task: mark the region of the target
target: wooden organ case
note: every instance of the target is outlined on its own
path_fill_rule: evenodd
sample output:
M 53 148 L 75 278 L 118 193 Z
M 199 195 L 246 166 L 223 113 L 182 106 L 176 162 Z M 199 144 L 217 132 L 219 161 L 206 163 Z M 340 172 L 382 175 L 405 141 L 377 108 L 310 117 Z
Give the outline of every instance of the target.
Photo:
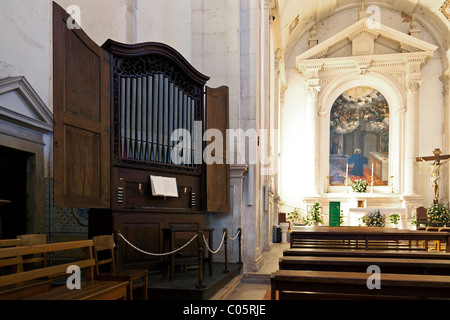
M 196 70 L 174 49 L 162 43 L 122 44 L 108 39 L 101 48 L 91 40 L 82 29 L 67 27 L 68 14 L 54 3 L 53 33 L 54 38 L 54 205 L 89 208 L 89 237 L 101 234 L 110 234 L 117 230 L 132 243 L 142 250 L 155 253 L 163 252 L 162 229 L 172 227 L 184 227 L 205 228 L 205 212 L 230 212 L 229 167 L 226 163 L 226 130 L 228 126 L 228 87 L 210 88 L 205 86 L 209 78 Z M 161 257 L 143 254 L 127 245 L 121 245 L 119 249 L 118 261 L 120 265 L 133 266 L 143 265 L 150 269 L 160 267 Z M 223 161 L 208 165 L 203 161 L 203 151 L 208 142 L 203 141 L 203 133 L 210 128 L 219 129 L 223 134 L 223 150 L 214 150 Z M 175 178 L 178 197 L 153 196 L 150 176 Z

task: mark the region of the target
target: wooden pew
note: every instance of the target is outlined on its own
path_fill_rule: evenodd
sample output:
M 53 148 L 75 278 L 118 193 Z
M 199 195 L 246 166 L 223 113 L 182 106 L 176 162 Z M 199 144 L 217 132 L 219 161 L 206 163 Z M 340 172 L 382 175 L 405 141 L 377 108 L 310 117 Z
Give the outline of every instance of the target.
M 440 241 L 447 244 L 450 243 L 450 233 L 446 232 L 416 231 L 390 228 L 366 227 L 336 227 L 320 226 L 318 227 L 294 227 L 294 228 L 290 235 L 290 247 L 294 249 L 299 241 L 310 240 L 339 240 L 362 241 L 364 244 L 364 250 L 369 250 L 369 244 L 373 241 L 407 241 L 410 243 L 415 240 L 425 240 L 425 246 L 424 250 L 428 250 L 428 241 Z M 446 245 L 446 251 L 450 253 L 450 245 Z
M 0 239 L 0 248 L 11 247 L 12 247 L 20 245 L 21 241 L 20 239 Z
M 364 241 L 360 240 L 334 240 L 312 239 L 296 239 L 298 240 L 293 240 L 292 244 L 292 248 L 318 249 L 354 249 L 365 250 L 363 249 L 372 250 L 418 250 L 425 251 L 425 247 L 422 246 L 412 247 L 409 242 L 387 241 L 388 240 L 375 241 L 377 240 L 368 241 L 367 248 Z
M 367 280 L 371 274 L 356 272 L 341 272 L 298 270 L 278 270 L 271 275 L 271 299 L 275 300 L 278 292 L 279 300 L 292 299 L 386 299 L 398 298 L 401 299 L 409 298 L 416 299 L 450 299 L 450 276 L 406 274 L 394 274 L 380 273 L 380 289 L 374 289 L 370 290 L 367 285 Z
M 407 274 L 450 275 L 450 260 L 446 259 L 412 259 L 396 257 L 397 258 L 375 257 L 328 257 L 306 256 L 288 256 L 279 259 L 279 270 L 303 270 L 326 271 L 357 272 L 366 273 L 369 266 L 374 265 L 378 266 L 382 273 Z
M 379 250 L 370 250 L 366 251 L 364 250 L 334 249 L 336 248 L 329 249 L 317 248 L 313 249 L 309 248 L 295 248 L 293 249 L 287 249 L 283 251 L 283 256 L 307 256 L 330 257 L 334 256 L 337 257 L 376 257 L 397 258 L 420 259 L 450 259 L 450 253 L 431 251 L 411 251 Z
M 127 295 L 127 282 L 123 281 L 108 281 L 94 280 L 94 274 L 95 260 L 93 257 L 93 240 L 83 240 L 81 241 L 76 241 L 18 247 L 0 248 L 0 261 L 7 265 L 21 264 L 23 260 L 20 257 L 35 254 L 46 254 L 52 252 L 65 250 L 82 249 L 86 251 L 86 257 L 81 259 L 78 258 L 71 262 L 58 265 L 48 266 L 48 265 L 37 267 L 35 269 L 18 272 L 0 276 L 0 299 L 24 299 L 24 298 L 41 300 L 56 299 L 81 300 L 86 299 L 126 299 Z M 66 273 L 67 268 L 72 265 L 76 265 L 86 272 L 86 280 L 81 283 L 81 289 L 70 290 L 65 285 L 58 287 L 53 286 L 52 279 L 62 276 L 68 277 L 71 275 Z M 20 271 L 24 268 L 18 268 Z M 9 261 L 8 264 L 4 261 Z

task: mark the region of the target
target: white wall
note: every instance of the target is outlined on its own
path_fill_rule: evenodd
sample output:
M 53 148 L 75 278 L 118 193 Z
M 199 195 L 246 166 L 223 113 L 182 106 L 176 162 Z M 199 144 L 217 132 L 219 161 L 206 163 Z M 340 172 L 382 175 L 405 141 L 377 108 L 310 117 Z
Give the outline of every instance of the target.
M 49 105 L 49 80 L 51 76 L 50 59 L 51 50 L 49 37 L 50 23 L 49 13 L 51 8 L 48 0 L 40 0 L 34 1 L 35 6 L 30 6 L 30 1 L 22 0 L 2 0 L 0 3 L 0 40 L 1 44 L 0 57 L 0 79 L 13 76 L 25 76 L 46 105 Z
M 137 11 L 136 22 L 136 35 L 135 42 L 159 42 L 164 43 L 174 48 L 191 63 L 191 48 L 192 44 L 191 37 L 191 0 L 136 0 L 135 6 Z

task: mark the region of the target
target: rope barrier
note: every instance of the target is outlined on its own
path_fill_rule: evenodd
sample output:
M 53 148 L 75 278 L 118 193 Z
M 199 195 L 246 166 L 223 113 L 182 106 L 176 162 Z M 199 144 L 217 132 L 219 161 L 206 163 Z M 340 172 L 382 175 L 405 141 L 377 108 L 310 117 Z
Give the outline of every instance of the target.
M 129 245 L 136 250 L 142 253 L 149 255 L 156 256 L 160 256 L 169 255 L 181 250 L 191 243 L 198 235 L 198 233 L 193 236 L 189 241 L 182 246 L 181 247 L 169 252 L 163 253 L 153 253 L 145 251 L 135 246 L 131 243 L 119 232 L 118 231 L 118 235 Z M 209 246 L 204 235 L 203 233 L 203 240 L 208 250 L 213 254 L 217 253 L 221 248 L 224 242 L 226 232 L 224 230 L 221 242 L 217 250 L 212 250 Z M 229 239 L 234 240 L 238 237 L 241 231 L 242 230 L 238 230 L 235 236 L 233 237 L 228 236 Z
M 239 229 L 234 237 L 230 237 L 228 234 L 228 238 L 233 241 L 234 240 L 238 237 L 241 231 L 240 229 Z
M 220 249 L 224 241 L 225 237 L 225 231 L 223 234 L 222 240 L 217 250 L 213 251 L 209 246 L 204 235 L 203 233 L 203 239 L 208 250 L 213 254 L 217 253 Z
M 138 251 L 145 254 L 155 256 L 160 256 L 169 255 L 181 250 L 192 242 L 198 235 L 197 233 L 193 238 L 192 238 L 185 244 L 181 247 L 174 250 L 170 252 L 164 253 L 158 253 L 160 254 L 155 253 L 151 253 L 138 248 L 132 244 L 120 233 L 118 233 L 119 235 L 125 242 Z

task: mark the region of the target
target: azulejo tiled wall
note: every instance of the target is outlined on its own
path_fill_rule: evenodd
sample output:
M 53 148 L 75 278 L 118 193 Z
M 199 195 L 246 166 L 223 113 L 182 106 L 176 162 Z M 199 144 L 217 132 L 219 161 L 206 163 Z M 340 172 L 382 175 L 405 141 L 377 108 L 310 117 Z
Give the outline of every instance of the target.
M 88 239 L 88 209 L 78 208 L 56 207 L 53 206 L 53 179 L 45 179 L 45 231 L 48 236 L 49 243 L 72 241 L 83 240 Z M 55 256 L 52 258 L 58 258 L 73 257 L 74 253 L 69 251 L 66 253 L 59 253 L 57 257 Z M 81 256 L 85 253 L 81 252 L 75 254 Z

